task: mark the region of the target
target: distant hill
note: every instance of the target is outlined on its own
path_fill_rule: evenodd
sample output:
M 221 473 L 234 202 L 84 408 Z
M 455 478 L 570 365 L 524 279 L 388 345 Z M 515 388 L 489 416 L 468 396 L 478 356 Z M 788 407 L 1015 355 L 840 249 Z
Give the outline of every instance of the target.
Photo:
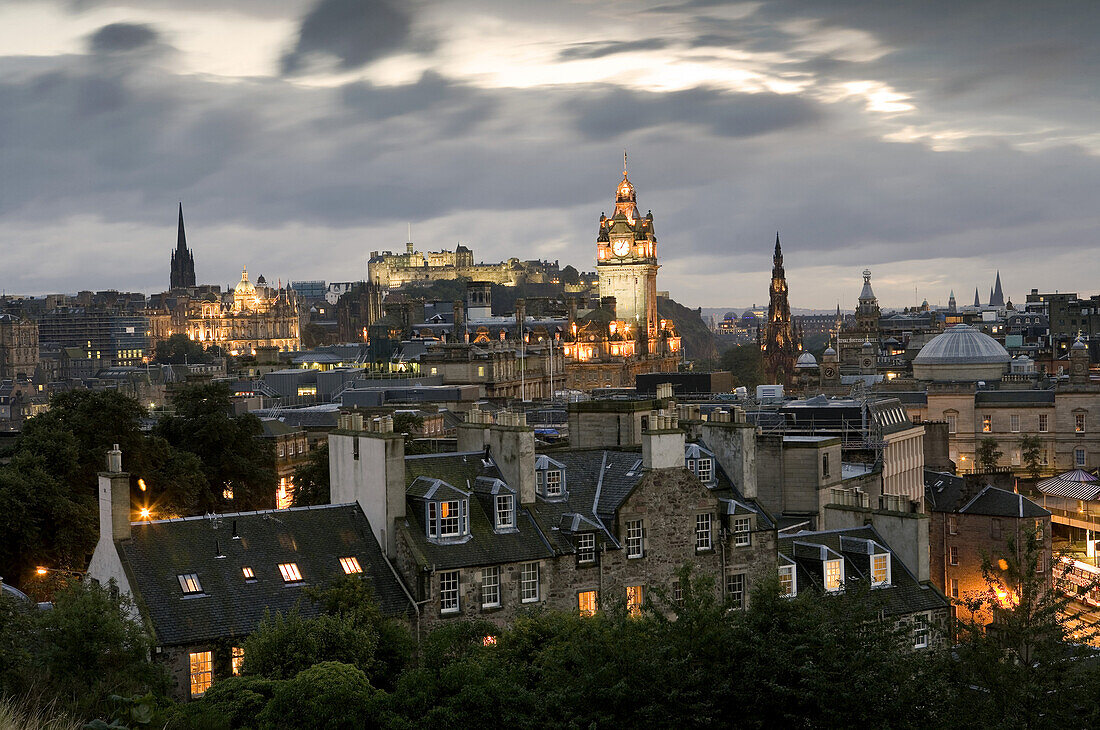
M 658 313 L 660 317 L 672 319 L 677 330 L 681 335 L 687 358 L 693 360 L 712 360 L 718 357 L 715 336 L 704 323 L 701 317 L 701 310 L 688 308 L 671 299 L 658 298 Z

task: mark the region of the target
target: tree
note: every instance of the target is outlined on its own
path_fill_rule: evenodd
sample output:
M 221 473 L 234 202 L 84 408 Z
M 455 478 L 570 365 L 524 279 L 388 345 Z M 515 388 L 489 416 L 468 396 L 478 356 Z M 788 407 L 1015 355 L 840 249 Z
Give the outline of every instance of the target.
M 300 671 L 293 679 L 278 684 L 271 700 L 259 716 L 260 726 L 266 728 L 324 728 L 328 730 L 356 730 L 360 728 L 381 726 L 376 720 L 379 710 L 374 700 L 377 693 L 366 675 L 355 666 L 329 660 Z
M 62 702 L 84 715 L 105 711 L 107 696 L 142 694 L 148 691 L 163 693 L 167 687 L 167 679 L 161 666 L 149 662 L 153 641 L 141 624 L 130 617 L 136 613 L 133 604 L 127 597 L 121 596 L 113 582 L 108 587 L 88 582 L 74 582 L 56 595 L 52 610 L 43 612 L 37 620 L 37 666 L 41 673 L 41 680 Z
M 978 446 L 976 453 L 976 460 L 980 468 L 984 471 L 994 471 L 997 467 L 999 459 L 1004 455 L 999 449 L 999 445 L 996 439 L 992 437 L 986 437 L 981 440 Z
M 325 661 L 335 661 L 355 666 L 373 676 L 375 669 L 375 653 L 378 643 L 378 633 L 373 626 L 359 623 L 349 616 L 325 615 L 306 617 L 295 610 L 285 614 L 265 614 L 259 625 L 244 643 L 244 673 L 272 679 L 289 679 L 313 665 Z
M 330 503 L 329 447 L 327 440 L 310 452 L 307 460 L 295 469 L 292 480 L 293 487 L 291 497 L 293 506 L 321 505 Z
M 204 351 L 202 344 L 191 339 L 187 334 L 178 333 L 172 335 L 166 340 L 157 344 L 155 352 L 155 362 L 169 364 L 180 364 L 210 362 L 211 356 Z
M 393 426 L 395 432 L 404 433 L 405 451 L 407 455 L 430 453 L 430 447 L 416 441 L 415 434 L 423 431 L 424 423 L 423 417 L 416 413 L 410 412 L 395 412 L 393 417 L 394 421 Z
M 302 349 L 311 349 L 326 344 L 328 338 L 328 334 L 324 328 L 315 322 L 309 322 L 302 330 L 301 335 Z
M 231 504 L 240 509 L 260 509 L 273 507 L 276 482 L 274 445 L 262 439 L 263 429 L 259 419 L 251 414 L 233 416 L 229 389 L 223 384 L 205 384 L 180 387 L 171 397 L 175 413 L 160 420 L 154 429 L 154 435 L 164 438 L 172 447 L 195 454 L 201 462 L 208 487 L 207 499 L 216 503 L 226 495 L 231 495 Z
M 1039 727 L 1096 726 L 1097 719 L 1096 671 L 1088 643 L 1096 638 L 1095 629 L 1071 636 L 1065 612 L 1072 599 L 1052 587 L 1047 577 L 1052 574 L 1054 582 L 1061 579 L 1055 566 L 1046 566 L 1045 544 L 1034 527 L 1007 542 L 1005 551 L 983 558 L 982 571 L 988 589 L 983 594 L 964 602 L 974 617 L 960 623 L 961 639 L 956 649 L 958 659 L 947 667 L 959 695 L 956 704 L 959 726 Z
M 1026 469 L 1032 479 L 1038 479 L 1041 472 L 1041 454 L 1043 445 L 1041 440 L 1037 435 L 1031 434 L 1022 438 L 1020 443 L 1022 459 Z
M 751 390 L 763 382 L 762 363 L 760 348 L 754 344 L 746 344 L 733 346 L 722 353 L 719 363 L 722 369 L 730 371 L 733 375 L 735 385 L 747 387 Z

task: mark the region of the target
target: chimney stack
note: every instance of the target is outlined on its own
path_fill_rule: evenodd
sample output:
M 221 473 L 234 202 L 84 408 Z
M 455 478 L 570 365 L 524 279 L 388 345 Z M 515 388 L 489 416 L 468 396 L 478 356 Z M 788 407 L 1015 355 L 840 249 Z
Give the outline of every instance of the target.
M 107 453 L 107 471 L 99 473 L 100 540 L 115 541 L 131 538 L 130 515 L 131 510 L 130 497 L 129 474 L 122 471 L 122 453 L 116 443 L 112 450 Z
M 389 557 L 393 558 L 396 554 L 395 521 L 405 517 L 405 486 L 404 435 L 393 431 L 392 417 L 388 416 L 372 419 L 369 430 L 364 430 L 362 415 L 353 413 L 339 419 L 339 428 L 329 434 L 330 503 L 335 504 L 358 503 L 370 523 L 376 538 Z
M 732 412 L 714 411 L 702 427 L 702 439 L 707 448 L 713 452 L 720 465 L 743 496 L 749 499 L 756 499 L 758 492 L 756 466 L 756 427 L 748 422 L 744 411 L 739 407 L 735 406 Z
M 489 444 L 490 452 L 505 481 L 517 492 L 521 504 L 529 504 L 535 502 L 535 462 L 534 429 L 526 425 L 526 415 L 506 412 L 498 413 L 498 423 L 489 428 Z
M 683 468 L 685 464 L 685 432 L 679 429 L 678 416 L 669 414 L 662 411 L 650 419 L 650 428 L 642 433 L 642 461 L 644 469 L 662 469 Z

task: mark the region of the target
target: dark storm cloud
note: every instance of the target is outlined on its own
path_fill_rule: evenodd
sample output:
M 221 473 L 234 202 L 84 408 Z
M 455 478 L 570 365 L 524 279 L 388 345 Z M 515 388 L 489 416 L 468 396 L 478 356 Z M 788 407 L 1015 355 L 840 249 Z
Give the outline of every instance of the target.
M 283 56 L 281 63 L 284 74 L 293 74 L 302 70 L 310 56 L 319 55 L 335 58 L 340 68 L 348 69 L 358 67 L 401 49 L 409 39 L 411 23 L 407 4 L 400 5 L 384 0 L 320 0 L 303 19 L 294 49 Z
M 150 26 L 145 24 L 114 23 L 102 27 L 89 36 L 88 43 L 90 51 L 94 53 L 103 53 L 126 52 L 149 47 L 155 44 L 159 37 L 157 32 Z
M 750 137 L 780 130 L 809 125 L 821 120 L 823 116 L 818 105 L 798 96 L 766 93 L 750 94 L 727 92 L 705 86 L 681 91 L 662 93 L 613 89 L 583 95 L 569 105 L 577 129 L 590 140 L 602 140 L 624 133 L 645 128 L 674 124 L 699 126 L 721 137 Z
M 434 121 L 444 126 L 450 134 L 468 131 L 470 127 L 490 117 L 497 107 L 498 99 L 504 92 L 492 92 L 452 82 L 436 72 L 428 71 L 414 84 L 394 86 L 378 86 L 365 82 L 354 82 L 341 87 L 341 97 L 348 111 L 360 120 L 383 120 L 410 114 L 430 113 Z
M 559 52 L 559 60 L 568 61 L 582 59 L 595 59 L 617 54 L 639 51 L 665 49 L 671 44 L 668 40 L 660 38 L 650 38 L 631 41 L 592 42 L 572 44 Z

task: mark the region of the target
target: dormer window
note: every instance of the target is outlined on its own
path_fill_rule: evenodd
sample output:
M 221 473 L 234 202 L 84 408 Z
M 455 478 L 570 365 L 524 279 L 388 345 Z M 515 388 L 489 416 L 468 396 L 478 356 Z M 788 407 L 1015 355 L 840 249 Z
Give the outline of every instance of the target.
M 427 502 L 427 533 L 429 538 L 438 538 L 443 539 L 460 537 L 468 533 L 468 500 L 462 500 L 432 501 Z
M 824 561 L 824 582 L 826 591 L 835 592 L 841 589 L 844 579 L 843 559 L 836 559 Z
M 545 473 L 545 494 L 548 496 L 560 496 L 562 493 L 561 474 L 561 470 L 547 470 Z
M 516 524 L 515 509 L 515 497 L 511 494 L 500 494 L 495 497 L 495 508 L 496 526 L 497 530 L 514 528 Z
M 708 482 L 711 480 L 713 472 L 713 461 L 709 458 L 701 458 L 696 461 L 696 467 L 695 472 L 699 479 L 704 482 Z
M 535 469 L 536 489 L 539 495 L 548 499 L 557 499 L 563 497 L 567 494 L 566 477 L 564 471 L 564 465 L 551 459 L 544 455 L 538 455 L 536 459 Z
M 879 553 L 870 556 L 871 576 L 871 586 L 891 585 L 891 557 L 889 553 Z

